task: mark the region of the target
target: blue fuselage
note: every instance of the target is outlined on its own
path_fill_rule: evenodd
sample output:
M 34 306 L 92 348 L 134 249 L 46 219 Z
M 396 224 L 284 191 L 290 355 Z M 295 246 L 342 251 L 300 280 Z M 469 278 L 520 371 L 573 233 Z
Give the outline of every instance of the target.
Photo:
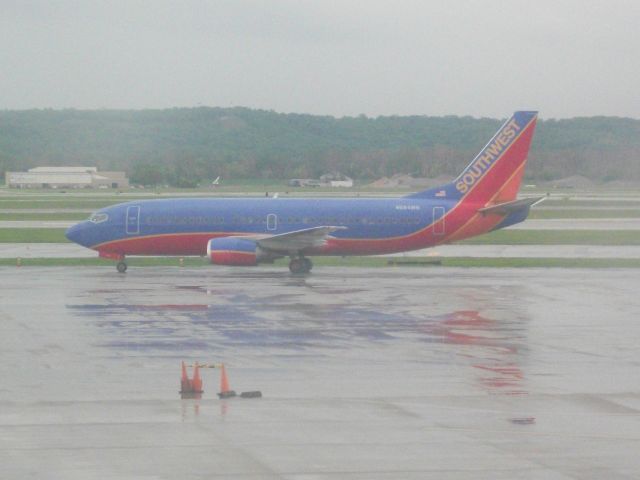
M 205 255 L 207 242 L 195 240 L 223 236 L 260 234 L 275 235 L 320 226 L 335 226 L 346 227 L 332 234 L 336 239 L 353 240 L 387 240 L 407 238 L 443 217 L 454 205 L 454 201 L 440 200 L 436 201 L 403 197 L 390 199 L 355 198 L 351 199 L 265 198 L 224 199 L 212 198 L 146 200 L 125 203 L 99 210 L 89 219 L 69 229 L 67 236 L 75 242 L 90 248 L 125 254 L 146 254 L 139 242 L 144 241 L 150 247 L 148 254 L 179 254 Z M 382 250 L 395 251 L 403 249 L 390 243 Z M 158 247 L 163 237 L 169 251 L 159 251 Z M 428 246 L 428 242 L 415 248 Z M 445 233 L 443 224 L 441 234 Z

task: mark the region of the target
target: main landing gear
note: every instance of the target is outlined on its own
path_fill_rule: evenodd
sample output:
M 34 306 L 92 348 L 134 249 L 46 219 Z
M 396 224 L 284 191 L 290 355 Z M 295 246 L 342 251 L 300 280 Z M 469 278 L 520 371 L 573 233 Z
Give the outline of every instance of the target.
M 116 266 L 118 272 L 121 273 L 125 273 L 127 269 L 127 264 L 123 261 L 125 260 L 122 260 L 118 262 Z
M 289 268 L 292 274 L 300 274 L 309 273 L 313 266 L 311 260 L 305 257 L 295 257 L 297 258 L 292 258 L 289 264 Z

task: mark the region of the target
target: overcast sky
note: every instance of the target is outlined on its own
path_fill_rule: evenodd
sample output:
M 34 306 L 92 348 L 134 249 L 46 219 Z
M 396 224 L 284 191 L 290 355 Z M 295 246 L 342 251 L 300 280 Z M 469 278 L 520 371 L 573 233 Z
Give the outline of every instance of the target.
M 504 117 L 516 109 L 538 109 L 544 118 L 602 115 L 640 117 L 640 0 L 499 0 L 393 1 L 369 0 L 178 1 L 0 0 L 0 109 L 57 108 L 164 108 L 178 106 L 242 106 L 280 111 L 334 115 L 462 115 Z

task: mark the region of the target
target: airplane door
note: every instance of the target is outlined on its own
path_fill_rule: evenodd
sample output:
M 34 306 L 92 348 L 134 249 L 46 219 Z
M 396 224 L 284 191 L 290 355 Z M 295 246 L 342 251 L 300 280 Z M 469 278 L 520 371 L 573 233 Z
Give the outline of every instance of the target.
M 275 214 L 268 214 L 267 217 L 267 229 L 271 231 L 273 231 L 277 229 L 277 215 Z
M 126 233 L 130 235 L 139 234 L 140 212 L 140 206 L 131 206 L 127 208 L 126 217 Z
M 433 208 L 433 231 L 434 235 L 443 235 L 445 232 L 445 219 L 444 217 L 445 211 L 444 207 L 438 206 Z

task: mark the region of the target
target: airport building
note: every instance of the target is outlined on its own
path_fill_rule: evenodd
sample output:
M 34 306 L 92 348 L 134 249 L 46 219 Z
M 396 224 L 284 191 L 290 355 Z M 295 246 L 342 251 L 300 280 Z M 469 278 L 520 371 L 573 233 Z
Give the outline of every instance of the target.
M 354 186 L 354 182 L 353 179 L 338 172 L 333 172 L 321 176 L 319 180 L 315 179 L 290 179 L 287 185 L 295 187 L 345 187 L 349 188 Z
M 320 181 L 323 186 L 338 187 L 344 187 L 351 188 L 354 184 L 353 179 L 339 172 L 332 172 L 321 176 Z
M 98 172 L 97 167 L 50 167 L 46 166 L 29 169 L 27 172 L 6 172 L 6 183 L 9 188 L 122 188 L 129 188 L 129 182 L 125 172 L 110 171 L 108 172 Z

